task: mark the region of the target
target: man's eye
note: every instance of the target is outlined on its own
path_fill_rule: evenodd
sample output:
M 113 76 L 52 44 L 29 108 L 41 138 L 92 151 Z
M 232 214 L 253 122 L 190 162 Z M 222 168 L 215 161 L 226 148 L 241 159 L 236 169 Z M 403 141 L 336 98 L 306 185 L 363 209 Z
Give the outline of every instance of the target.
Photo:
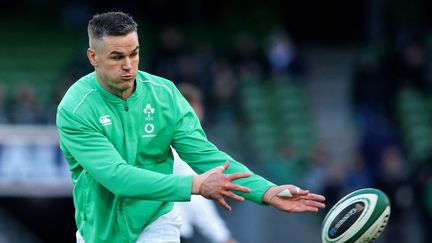
M 135 52 L 131 54 L 130 57 L 134 57 L 138 55 L 138 54 L 139 53 Z
M 122 56 L 112 56 L 114 57 L 110 57 L 115 60 L 119 60 L 122 59 Z

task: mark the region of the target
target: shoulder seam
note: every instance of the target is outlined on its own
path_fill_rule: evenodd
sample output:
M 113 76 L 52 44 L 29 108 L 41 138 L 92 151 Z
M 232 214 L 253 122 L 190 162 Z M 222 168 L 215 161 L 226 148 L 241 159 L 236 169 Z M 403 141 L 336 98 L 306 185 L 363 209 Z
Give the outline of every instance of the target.
M 140 82 L 145 83 L 149 83 L 155 86 L 157 86 L 162 87 L 167 89 L 168 91 L 173 92 L 173 90 L 169 87 L 167 85 L 155 83 L 154 81 L 148 80 L 144 80 Z
M 96 89 L 92 89 L 87 93 L 86 93 L 82 99 L 78 104 L 73 111 L 74 114 L 76 111 L 85 100 L 89 94 L 90 95 L 92 92 L 96 91 Z

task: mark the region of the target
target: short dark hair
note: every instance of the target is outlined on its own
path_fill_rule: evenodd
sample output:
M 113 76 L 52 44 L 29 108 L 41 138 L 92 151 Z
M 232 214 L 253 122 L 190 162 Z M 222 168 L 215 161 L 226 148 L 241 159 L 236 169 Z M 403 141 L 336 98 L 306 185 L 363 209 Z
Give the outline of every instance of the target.
M 88 34 L 90 39 L 101 39 L 106 36 L 123 36 L 128 34 L 132 32 L 136 32 L 138 25 L 133 19 L 130 15 L 123 12 L 117 11 L 119 12 L 108 12 L 94 15 L 92 19 L 88 22 Z

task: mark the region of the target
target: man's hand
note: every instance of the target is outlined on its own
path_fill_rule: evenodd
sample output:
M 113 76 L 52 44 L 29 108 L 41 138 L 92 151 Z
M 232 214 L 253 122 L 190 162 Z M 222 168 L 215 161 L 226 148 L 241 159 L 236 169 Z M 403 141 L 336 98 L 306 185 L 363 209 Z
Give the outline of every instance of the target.
M 222 174 L 229 166 L 229 161 L 226 161 L 224 165 L 217 167 L 206 172 L 200 175 L 195 176 L 193 180 L 192 194 L 197 194 L 201 195 L 206 198 L 215 200 L 228 211 L 231 211 L 231 207 L 225 202 L 225 197 L 228 197 L 238 201 L 244 201 L 244 198 L 233 193 L 231 190 L 247 193 L 251 191 L 250 189 L 245 187 L 234 184 L 232 182 L 237 179 L 249 177 L 252 174 L 245 172 L 230 174 Z
M 324 205 L 325 198 L 324 196 L 308 192 L 292 185 L 283 185 L 281 186 L 276 186 L 272 187 L 264 194 L 263 198 L 263 202 L 268 204 L 282 211 L 291 212 L 316 212 L 320 209 L 325 208 L 325 203 Z

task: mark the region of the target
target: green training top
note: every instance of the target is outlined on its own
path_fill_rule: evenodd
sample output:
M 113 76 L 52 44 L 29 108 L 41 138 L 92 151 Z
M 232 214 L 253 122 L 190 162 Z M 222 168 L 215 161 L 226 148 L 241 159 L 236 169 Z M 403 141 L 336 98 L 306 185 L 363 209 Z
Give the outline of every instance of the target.
M 246 167 L 218 149 L 208 141 L 193 110 L 177 89 L 173 83 L 163 78 L 139 71 L 136 80 L 136 88 L 133 94 L 125 101 L 105 90 L 99 83 L 94 72 L 83 77 L 70 87 L 58 107 L 57 114 L 57 126 L 60 137 L 60 145 L 69 164 L 74 184 L 73 197 L 75 208 L 75 219 L 79 230 L 86 242 L 92 243 L 103 242 L 134 242 L 147 225 L 173 208 L 173 201 L 190 201 L 193 176 L 173 175 L 173 158 L 170 145 L 174 147 L 181 157 L 199 174 L 223 164 L 226 160 L 230 160 L 231 166 L 223 173 L 250 172 Z M 249 200 L 262 204 L 262 196 L 274 184 L 254 174 L 250 177 L 237 180 L 234 182 L 252 189 L 252 193 L 238 193 Z

